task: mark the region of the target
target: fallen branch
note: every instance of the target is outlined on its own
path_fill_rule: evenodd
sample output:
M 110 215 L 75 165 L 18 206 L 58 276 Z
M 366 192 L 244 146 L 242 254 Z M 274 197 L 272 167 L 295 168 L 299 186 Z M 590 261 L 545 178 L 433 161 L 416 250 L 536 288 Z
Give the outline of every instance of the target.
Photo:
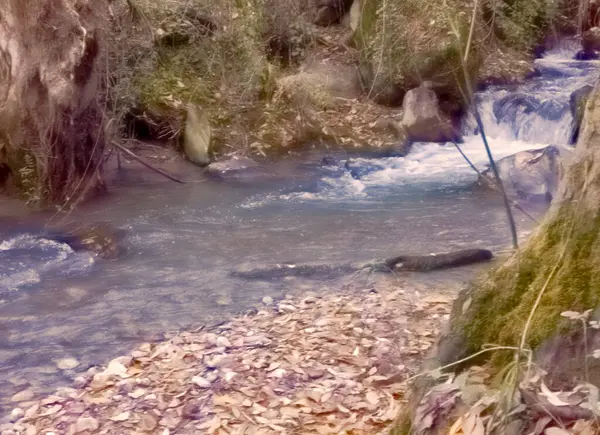
M 549 403 L 530 391 L 523 389 L 519 389 L 524 403 L 533 414 L 538 418 L 546 416 L 549 416 L 562 423 L 580 420 L 591 420 L 594 416 L 593 412 L 587 409 L 577 406 L 556 406 Z
M 135 154 L 130 150 L 118 143 L 112 140 L 111 145 L 114 147 L 128 155 L 143 165 L 155 172 L 173 181 L 181 184 L 185 184 L 185 181 L 182 180 L 175 177 L 160 169 L 153 166 Z

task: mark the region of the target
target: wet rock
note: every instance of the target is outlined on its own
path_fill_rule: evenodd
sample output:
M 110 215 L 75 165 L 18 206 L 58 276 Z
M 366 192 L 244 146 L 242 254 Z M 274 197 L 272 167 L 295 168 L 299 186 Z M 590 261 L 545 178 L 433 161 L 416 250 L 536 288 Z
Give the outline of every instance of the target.
M 68 370 L 72 369 L 76 367 L 80 364 L 78 360 L 74 358 L 66 358 L 56 361 L 56 363 L 57 367 L 61 370 Z
M 520 152 L 500 160 L 496 162 L 501 180 L 508 195 L 514 198 L 533 201 L 550 202 L 556 193 L 559 182 L 562 176 L 565 159 L 572 153 L 566 147 L 549 146 L 541 149 Z M 481 173 L 488 181 L 480 180 L 480 184 L 490 187 L 495 185 L 494 177 L 490 168 Z
M 14 402 L 23 402 L 28 401 L 33 399 L 35 395 L 31 389 L 26 389 L 15 394 L 11 397 L 11 401 Z
M 574 59 L 576 60 L 583 61 L 596 60 L 600 57 L 599 56 L 597 52 L 593 50 L 580 50 L 575 54 Z
M 258 170 L 258 164 L 253 160 L 249 158 L 240 156 L 234 156 L 225 160 L 214 162 L 208 165 L 205 170 L 205 173 L 210 176 L 217 179 L 242 178 L 250 178 L 261 175 Z
M 24 410 L 20 408 L 14 408 L 11 412 L 9 417 L 11 422 L 15 422 L 22 418 L 25 414 Z
M 403 104 L 404 116 L 403 114 L 402 124 L 407 131 L 409 140 L 416 142 L 445 142 L 458 140 L 459 136 L 453 127 L 449 118 L 440 110 L 438 97 L 428 84 L 424 84 L 407 92 L 404 98 Z
M 262 298 L 262 300 L 263 304 L 268 305 L 269 305 L 273 304 L 274 301 L 272 297 L 268 296 L 266 296 Z
M 574 144 L 577 142 L 579 135 L 581 123 L 583 118 L 587 101 L 593 89 L 593 85 L 586 85 L 572 93 L 570 97 L 570 109 L 573 117 L 572 134 L 570 143 Z

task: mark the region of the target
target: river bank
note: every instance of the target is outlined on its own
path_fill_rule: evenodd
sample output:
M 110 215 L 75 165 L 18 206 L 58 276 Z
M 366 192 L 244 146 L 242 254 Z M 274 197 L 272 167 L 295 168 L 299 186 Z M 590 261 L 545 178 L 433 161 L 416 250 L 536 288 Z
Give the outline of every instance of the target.
M 217 326 L 178 333 L 164 342 L 140 344 L 130 355 L 117 358 L 101 368 L 93 368 L 75 379 L 73 384 L 39 400 L 31 400 L 34 394 L 24 390 L 13 397 L 12 424 L 1 425 L 2 435 L 46 433 L 65 434 L 94 433 L 173 433 L 182 434 L 203 433 L 228 434 L 305 433 L 336 434 L 351 430 L 355 433 L 382 433 L 397 414 L 407 387 L 405 380 L 416 374 L 423 356 L 434 342 L 443 324 L 447 321 L 451 302 L 458 288 L 415 290 L 394 279 L 372 285 L 361 283 L 366 277 L 361 277 L 344 288 L 327 294 L 306 294 L 301 297 L 291 296 L 276 303 L 266 296 L 263 308 L 257 312 L 236 317 Z M 72 358 L 60 362 L 65 367 L 74 368 L 80 363 Z

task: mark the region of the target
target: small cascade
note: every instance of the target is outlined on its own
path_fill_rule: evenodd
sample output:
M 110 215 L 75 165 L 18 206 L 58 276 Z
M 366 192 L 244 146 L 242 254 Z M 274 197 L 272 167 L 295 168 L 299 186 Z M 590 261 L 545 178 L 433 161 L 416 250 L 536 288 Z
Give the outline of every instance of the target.
M 598 79 L 600 68 L 600 61 L 572 61 L 578 45 L 570 41 L 566 41 L 535 62 L 536 75 L 522 84 L 507 86 L 492 86 L 476 94 L 475 99 L 495 160 L 523 151 L 543 148 L 549 145 L 568 146 L 573 133 L 574 125 L 570 99 L 573 93 L 585 86 L 595 84 Z M 406 157 L 370 158 L 351 158 L 325 167 L 327 174 L 310 190 L 250 199 L 242 206 L 248 208 L 259 207 L 275 201 L 357 201 L 390 196 L 416 187 L 422 190 L 443 189 L 448 187 L 467 186 L 476 180 L 476 175 L 453 144 L 416 143 Z M 462 122 L 463 142 L 460 147 L 478 169 L 484 170 L 489 162 L 473 115 L 469 114 Z
M 505 140 L 512 141 L 516 140 L 536 144 L 568 145 L 573 132 L 573 118 L 570 103 L 571 95 L 579 89 L 587 85 L 594 85 L 598 78 L 598 70 L 600 63 L 596 61 L 587 62 L 571 60 L 577 49 L 577 45 L 568 41 L 535 62 L 536 76 L 518 86 L 493 86 L 477 94 L 475 100 L 488 137 L 494 142 Z M 465 137 L 477 135 L 478 129 L 472 113 L 463 123 L 463 133 Z

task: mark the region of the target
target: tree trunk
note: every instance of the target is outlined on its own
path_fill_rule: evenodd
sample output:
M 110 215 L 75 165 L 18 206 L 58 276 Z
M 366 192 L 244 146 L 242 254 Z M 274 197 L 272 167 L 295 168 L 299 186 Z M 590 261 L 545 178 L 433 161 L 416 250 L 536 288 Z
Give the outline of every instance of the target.
M 102 112 L 99 97 L 104 49 L 103 31 L 106 27 L 108 13 L 107 0 L 0 0 L 0 165 L 9 170 L 7 181 L 15 185 L 24 196 L 33 201 L 61 202 L 75 199 L 87 191 L 103 186 L 99 173 L 104 145 Z

